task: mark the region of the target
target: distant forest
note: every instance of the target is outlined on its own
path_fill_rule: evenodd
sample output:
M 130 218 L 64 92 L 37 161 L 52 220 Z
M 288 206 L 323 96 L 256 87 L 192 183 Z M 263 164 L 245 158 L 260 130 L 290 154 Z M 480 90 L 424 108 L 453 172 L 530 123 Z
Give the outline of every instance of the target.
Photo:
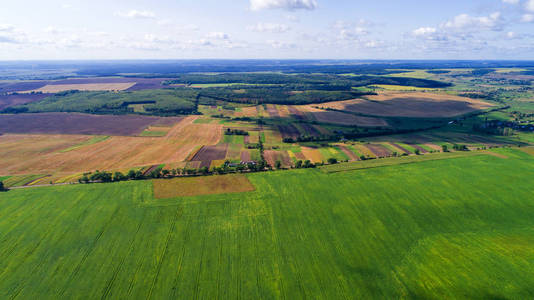
M 324 74 L 320 75 L 301 74 L 293 75 L 274 73 L 241 73 L 211 75 L 193 74 L 181 75 L 171 80 L 167 80 L 162 83 L 161 89 L 136 91 L 108 92 L 84 92 L 75 90 L 58 93 L 36 102 L 5 108 L 1 113 L 75 112 L 101 114 L 124 114 L 133 113 L 151 115 L 166 116 L 198 114 L 198 104 L 215 105 L 221 101 L 248 104 L 276 104 L 295 105 L 314 104 L 352 99 L 367 95 L 374 94 L 373 90 L 365 87 L 370 85 L 383 84 L 428 88 L 436 88 L 449 87 L 449 83 L 431 80 L 412 78 L 383 76 L 335 75 Z

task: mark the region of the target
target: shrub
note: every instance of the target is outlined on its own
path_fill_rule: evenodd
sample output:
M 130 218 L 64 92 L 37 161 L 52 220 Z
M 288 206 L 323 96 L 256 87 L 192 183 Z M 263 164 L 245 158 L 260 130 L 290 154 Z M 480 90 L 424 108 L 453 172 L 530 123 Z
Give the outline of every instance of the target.
M 0 192 L 7 191 L 7 188 L 5 188 L 4 184 L 1 180 L 0 183 Z
M 329 164 L 337 164 L 338 162 L 336 158 L 329 158 L 328 161 Z

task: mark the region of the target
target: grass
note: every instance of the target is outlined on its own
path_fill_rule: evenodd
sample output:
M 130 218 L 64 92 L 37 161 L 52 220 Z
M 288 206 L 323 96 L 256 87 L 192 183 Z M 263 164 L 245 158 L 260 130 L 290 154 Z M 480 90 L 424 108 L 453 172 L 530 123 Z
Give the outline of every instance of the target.
M 213 119 L 203 118 L 199 118 L 197 119 L 192 123 L 197 124 L 209 124 L 213 122 L 215 120 Z
M 390 91 L 426 91 L 431 90 L 435 91 L 437 89 L 433 88 L 434 89 L 427 88 L 413 87 L 409 86 L 389 85 L 372 85 L 374 86 L 370 86 L 370 88 L 376 88 L 385 90 Z
M 422 162 L 427 161 L 450 159 L 481 155 L 486 154 L 483 152 L 449 152 L 447 153 L 439 153 L 416 156 L 398 157 L 394 157 L 361 161 L 349 163 L 331 165 L 327 165 L 320 168 L 320 170 L 326 173 L 333 173 L 380 167 L 389 166 Z
M 417 70 L 411 71 L 413 70 L 406 70 L 406 72 L 402 73 L 395 73 L 387 76 L 396 77 L 407 77 L 412 78 L 427 79 L 432 77 L 435 75 L 426 72 L 426 70 Z
M 79 149 L 83 147 L 99 143 L 104 141 L 110 138 L 110 136 L 95 136 L 90 139 L 84 142 L 79 144 L 60 151 L 58 152 L 63 153 L 64 153 Z
M 11 191 L 0 196 L 0 297 L 28 299 L 82 298 L 86 299 L 107 298 L 258 299 L 262 298 L 365 299 L 422 298 L 426 299 L 489 298 L 531 299 L 534 295 L 534 209 L 532 199 L 534 157 L 516 150 L 500 150 L 511 158 L 507 159 L 484 155 L 329 174 L 314 170 L 284 171 L 247 175 L 256 188 L 255 192 L 178 198 L 161 200 L 153 199 L 151 181 L 38 188 Z
M 237 144 L 244 145 L 244 136 L 238 135 L 224 135 L 222 142 L 223 143 L 233 144 Z
M 166 136 L 168 132 L 166 131 L 159 131 L 145 130 L 138 136 L 145 137 L 161 137 Z

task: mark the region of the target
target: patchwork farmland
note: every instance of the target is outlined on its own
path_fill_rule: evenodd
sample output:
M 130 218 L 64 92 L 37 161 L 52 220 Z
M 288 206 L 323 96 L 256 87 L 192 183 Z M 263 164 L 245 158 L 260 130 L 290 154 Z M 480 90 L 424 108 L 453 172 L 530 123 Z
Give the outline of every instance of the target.
M 177 61 L 162 74 L 130 73 L 141 65 L 117 74 L 107 65 L 102 72 L 47 76 L 29 81 L 33 72 L 22 80 L 0 81 L 0 273 L 0 298 L 83 299 L 163 298 L 196 299 L 486 299 L 530 299 L 533 295 L 533 219 L 534 115 L 533 93 L 524 73 L 532 69 L 453 68 L 437 62 L 419 68 L 398 62 L 377 67 L 374 63 L 338 65 L 309 65 L 304 61 L 286 67 L 287 62 L 276 62 L 276 70 L 268 73 L 269 63 L 248 70 L 258 62 L 247 62 L 244 73 L 217 60 L 215 70 Z
M 93 144 L 83 144 L 92 137 L 87 136 L 65 135 L 56 136 L 44 135 L 27 135 L 7 134 L 0 136 L 0 155 L 4 158 L 0 163 L 0 173 L 15 174 L 33 174 L 45 172 L 72 172 L 76 173 L 102 169 L 119 169 L 185 161 L 190 152 L 200 145 L 216 145 L 222 137 L 222 125 L 212 124 L 193 124 L 195 117 L 189 117 L 180 121 L 171 128 L 165 137 L 137 137 L 115 136 Z M 61 151 L 65 149 L 71 149 L 71 151 Z M 76 147 L 81 143 L 83 147 Z

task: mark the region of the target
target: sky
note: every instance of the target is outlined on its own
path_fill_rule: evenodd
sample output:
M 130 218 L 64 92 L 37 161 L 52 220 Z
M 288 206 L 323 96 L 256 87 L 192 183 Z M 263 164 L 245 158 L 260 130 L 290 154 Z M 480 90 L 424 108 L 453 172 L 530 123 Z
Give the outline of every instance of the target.
M 0 8 L 0 60 L 143 59 L 479 59 L 534 60 L 534 0 L 383 0 L 373 1 L 351 0 L 84 0 L 4 0 Z

